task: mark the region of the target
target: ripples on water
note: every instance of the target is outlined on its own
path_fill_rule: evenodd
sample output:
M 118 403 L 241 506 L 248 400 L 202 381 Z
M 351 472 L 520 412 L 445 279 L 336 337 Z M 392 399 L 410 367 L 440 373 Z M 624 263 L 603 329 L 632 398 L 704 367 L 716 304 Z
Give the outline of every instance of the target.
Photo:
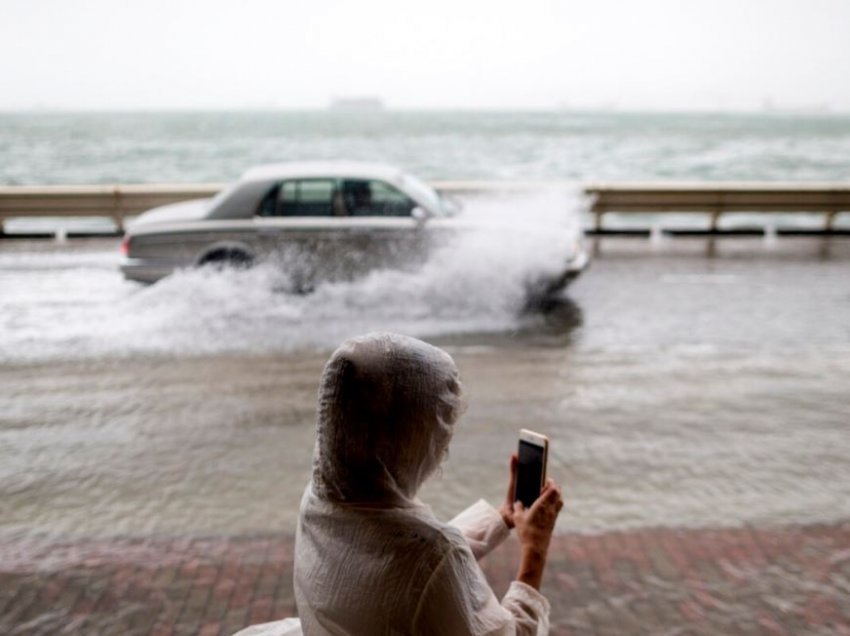
M 396 328 L 450 347 L 462 370 L 470 404 L 441 477 L 427 485 L 424 496 L 445 517 L 481 494 L 495 501 L 501 495 L 505 457 L 520 427 L 538 428 L 553 438 L 552 472 L 567 484 L 571 504 L 560 529 L 582 530 L 650 525 L 714 525 L 842 519 L 850 515 L 850 471 L 847 387 L 850 383 L 850 244 L 784 238 L 776 242 L 721 240 L 714 258 L 705 257 L 705 240 L 676 239 L 657 247 L 642 241 L 605 239 L 600 254 L 559 310 L 567 317 L 553 333 L 544 316 L 518 317 L 516 309 L 528 257 L 512 261 L 486 247 L 428 265 L 418 274 L 385 274 L 295 297 L 279 292 L 271 269 L 223 276 L 193 271 L 148 288 L 122 282 L 103 243 L 10 243 L 0 258 L 3 375 L 0 379 L 0 535 L 229 534 L 291 530 L 300 491 L 309 475 L 316 385 L 327 350 L 348 334 L 376 328 Z M 473 275 L 472 283 L 458 280 L 458 271 Z M 564 328 L 581 325 L 565 339 Z

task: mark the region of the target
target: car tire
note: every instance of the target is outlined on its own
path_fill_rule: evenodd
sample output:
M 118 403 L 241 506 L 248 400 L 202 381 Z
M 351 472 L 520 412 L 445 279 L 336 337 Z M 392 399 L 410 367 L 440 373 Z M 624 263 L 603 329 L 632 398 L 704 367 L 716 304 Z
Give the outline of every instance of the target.
M 235 248 L 221 248 L 213 251 L 203 257 L 199 263 L 199 267 L 211 267 L 217 270 L 232 269 L 247 269 L 253 266 L 253 259 L 251 255 L 242 250 Z

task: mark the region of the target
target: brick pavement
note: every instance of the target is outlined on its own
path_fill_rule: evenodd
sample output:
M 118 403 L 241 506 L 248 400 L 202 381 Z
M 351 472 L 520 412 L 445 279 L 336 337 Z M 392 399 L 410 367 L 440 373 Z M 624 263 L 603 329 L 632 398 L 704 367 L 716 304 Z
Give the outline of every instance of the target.
M 552 602 L 553 634 L 850 634 L 850 522 L 841 524 L 761 528 L 676 530 L 661 528 L 592 535 L 565 535 L 555 537 L 543 589 Z M 244 625 L 290 615 L 294 612 L 292 585 L 292 538 L 283 535 L 216 539 L 89 540 L 64 543 L 41 541 L 0 541 L 0 634 L 120 634 L 162 636 L 174 634 L 228 635 Z M 486 559 L 483 566 L 498 595 L 507 588 L 517 561 L 517 544 L 509 542 Z

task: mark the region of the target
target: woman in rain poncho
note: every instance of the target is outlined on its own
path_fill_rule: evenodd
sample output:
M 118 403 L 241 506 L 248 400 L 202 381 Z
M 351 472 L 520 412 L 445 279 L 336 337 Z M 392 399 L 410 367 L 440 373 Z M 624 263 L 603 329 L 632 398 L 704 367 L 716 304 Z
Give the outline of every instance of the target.
M 551 533 L 562 502 L 559 488 L 550 480 L 531 509 L 511 501 L 517 461 L 513 456 L 508 496 L 499 511 L 481 500 L 447 524 L 440 522 L 415 496 L 421 485 L 438 467 L 445 455 L 461 408 L 460 387 L 456 365 L 446 352 L 415 339 L 393 334 L 372 334 L 346 341 L 331 357 L 322 373 L 313 474 L 302 499 L 296 538 L 294 573 L 295 598 L 304 635 L 443 634 L 452 635 L 547 634 L 549 605 L 539 588 Z M 477 561 L 505 539 L 515 525 L 522 550 L 518 574 L 500 604 L 489 587 Z M 277 622 L 244 630 L 244 634 L 283 634 L 291 623 Z

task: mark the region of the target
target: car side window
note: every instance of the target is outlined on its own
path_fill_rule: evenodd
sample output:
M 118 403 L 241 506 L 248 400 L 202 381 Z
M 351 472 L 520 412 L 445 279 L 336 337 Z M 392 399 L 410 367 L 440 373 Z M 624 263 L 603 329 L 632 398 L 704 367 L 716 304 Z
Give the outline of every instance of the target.
M 350 216 L 399 217 L 410 216 L 415 204 L 409 197 L 393 186 L 383 181 L 377 180 L 345 180 L 342 185 L 343 198 L 347 212 Z
M 325 217 L 334 215 L 337 191 L 336 182 L 330 179 L 303 179 L 284 181 L 274 188 L 262 201 L 257 212 L 259 216 L 312 217 Z

